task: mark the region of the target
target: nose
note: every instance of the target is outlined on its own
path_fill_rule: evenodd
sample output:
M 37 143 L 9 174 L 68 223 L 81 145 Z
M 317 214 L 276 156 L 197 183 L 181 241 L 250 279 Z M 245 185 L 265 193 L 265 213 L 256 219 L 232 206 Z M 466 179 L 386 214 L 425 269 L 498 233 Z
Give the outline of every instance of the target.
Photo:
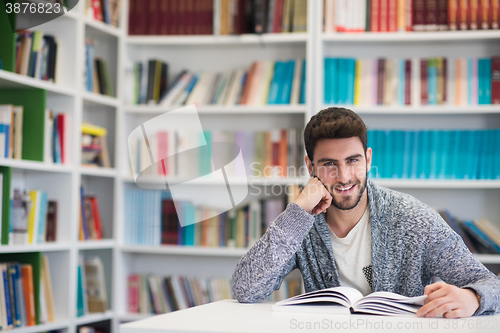
M 351 171 L 349 167 L 345 164 L 343 164 L 338 167 L 338 182 L 344 184 L 348 183 L 351 178 Z

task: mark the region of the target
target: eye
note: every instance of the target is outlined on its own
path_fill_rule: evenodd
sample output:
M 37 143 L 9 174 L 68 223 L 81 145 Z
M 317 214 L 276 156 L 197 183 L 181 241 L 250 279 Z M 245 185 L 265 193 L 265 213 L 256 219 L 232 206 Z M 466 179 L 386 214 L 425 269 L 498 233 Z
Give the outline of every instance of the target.
M 322 165 L 326 166 L 333 165 L 333 162 L 329 161 L 331 162 L 326 162 Z
M 359 160 L 357 158 L 353 158 L 348 161 L 351 163 L 355 163 Z

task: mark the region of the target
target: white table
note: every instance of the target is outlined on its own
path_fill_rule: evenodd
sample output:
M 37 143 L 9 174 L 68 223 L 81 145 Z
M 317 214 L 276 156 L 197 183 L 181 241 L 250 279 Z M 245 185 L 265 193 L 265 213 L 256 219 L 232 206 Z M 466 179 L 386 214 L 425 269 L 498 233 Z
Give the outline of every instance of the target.
M 143 333 L 204 332 L 208 333 L 217 332 L 223 333 L 230 332 L 236 333 L 259 332 L 267 333 L 290 332 L 382 332 L 386 333 L 393 332 L 419 332 L 433 332 L 437 333 L 446 332 L 489 332 L 496 333 L 500 332 L 500 315 L 475 317 L 455 320 L 440 318 L 431 319 L 414 317 L 397 317 L 358 315 L 339 315 L 284 313 L 271 312 L 272 302 L 265 302 L 250 304 L 242 304 L 234 300 L 224 300 L 150 318 L 120 325 L 120 333 Z

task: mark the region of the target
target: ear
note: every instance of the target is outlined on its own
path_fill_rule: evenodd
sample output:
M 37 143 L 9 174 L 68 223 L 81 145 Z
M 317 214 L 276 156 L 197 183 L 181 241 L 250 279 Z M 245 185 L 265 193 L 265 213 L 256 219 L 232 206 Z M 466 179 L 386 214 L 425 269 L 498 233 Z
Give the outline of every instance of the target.
M 312 162 L 309 158 L 307 154 L 305 157 L 305 161 L 309 174 L 309 176 L 312 176 Z
M 367 172 L 369 172 L 371 168 L 372 158 L 372 150 L 371 148 L 367 148 L 366 155 L 367 168 Z

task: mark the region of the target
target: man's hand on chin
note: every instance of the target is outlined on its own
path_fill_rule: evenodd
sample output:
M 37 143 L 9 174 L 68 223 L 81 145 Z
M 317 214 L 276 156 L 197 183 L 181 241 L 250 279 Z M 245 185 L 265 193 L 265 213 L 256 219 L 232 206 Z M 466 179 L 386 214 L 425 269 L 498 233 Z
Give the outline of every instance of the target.
M 474 290 L 465 288 L 459 288 L 441 281 L 426 286 L 423 293 L 428 296 L 425 301 L 423 306 L 417 311 L 417 316 L 430 318 L 442 315 L 445 318 L 460 318 L 472 316 L 479 307 L 479 297 Z

